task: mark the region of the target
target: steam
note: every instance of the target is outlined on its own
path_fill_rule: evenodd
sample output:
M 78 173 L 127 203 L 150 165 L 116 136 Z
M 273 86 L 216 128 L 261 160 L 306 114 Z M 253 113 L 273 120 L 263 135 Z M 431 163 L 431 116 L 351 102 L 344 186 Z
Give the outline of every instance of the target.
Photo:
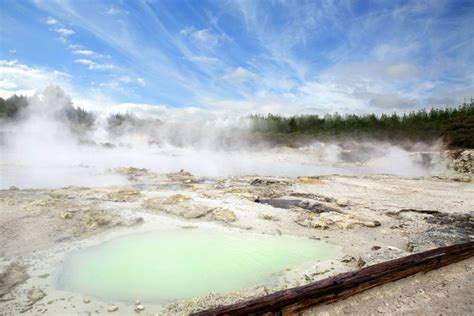
M 310 140 L 301 143 L 273 141 L 271 136 L 253 133 L 247 120 L 242 118 L 196 122 L 166 122 L 154 119 L 139 118 L 130 113 L 124 113 L 115 117 L 97 117 L 92 128 L 82 129 L 71 123 L 64 114 L 73 106 L 72 101 L 60 87 L 54 86 L 47 88 L 42 95 L 33 97 L 20 120 L 2 125 L 2 155 L 0 164 L 1 176 L 0 189 L 14 185 L 23 188 L 46 188 L 73 185 L 96 186 L 127 183 L 125 179 L 108 171 L 116 167 L 131 166 L 145 168 L 158 172 L 176 172 L 183 168 L 199 176 L 258 175 L 288 176 L 337 174 L 354 175 L 379 174 L 392 174 L 410 176 L 418 176 L 443 172 L 445 163 L 440 152 L 433 152 L 433 147 L 426 144 L 395 145 L 383 142 L 343 140 L 323 141 Z

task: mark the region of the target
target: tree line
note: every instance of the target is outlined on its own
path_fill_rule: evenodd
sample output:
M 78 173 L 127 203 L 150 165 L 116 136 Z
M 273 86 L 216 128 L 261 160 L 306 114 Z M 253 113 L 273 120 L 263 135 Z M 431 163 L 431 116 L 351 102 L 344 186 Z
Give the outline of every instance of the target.
M 92 113 L 80 107 L 75 107 L 71 105 L 67 105 L 54 115 L 59 119 L 67 120 L 74 128 L 90 128 L 96 123 L 96 116 Z M 28 107 L 29 103 L 29 97 L 14 95 L 6 99 L 0 97 L 0 120 L 5 120 L 10 121 L 17 120 L 22 118 L 22 111 Z
M 257 132 L 270 133 L 282 133 L 286 134 L 299 133 L 321 136 L 343 137 L 347 136 L 358 137 L 368 137 L 391 140 L 410 139 L 416 141 L 432 140 L 443 137 L 450 146 L 455 147 L 474 148 L 474 103 L 471 99 L 471 103 L 465 103 L 457 107 L 422 109 L 402 114 L 397 113 L 376 115 L 372 114 L 361 115 L 333 113 L 322 116 L 316 115 L 303 115 L 287 117 L 279 115 L 250 115 L 252 129 Z

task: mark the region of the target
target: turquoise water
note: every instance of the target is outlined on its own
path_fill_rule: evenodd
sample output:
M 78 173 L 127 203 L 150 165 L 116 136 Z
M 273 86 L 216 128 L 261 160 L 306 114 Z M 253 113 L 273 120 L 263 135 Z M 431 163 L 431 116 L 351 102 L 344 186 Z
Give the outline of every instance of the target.
M 164 302 L 204 295 L 210 292 L 224 293 L 262 284 L 269 284 L 277 273 L 308 261 L 328 257 L 331 253 L 330 248 L 324 244 L 310 239 L 280 236 L 202 231 L 198 229 L 182 229 L 171 231 L 136 234 L 114 239 L 93 247 L 70 253 L 65 260 L 58 279 L 60 288 L 105 299 L 118 300 L 133 300 L 138 299 L 149 302 Z

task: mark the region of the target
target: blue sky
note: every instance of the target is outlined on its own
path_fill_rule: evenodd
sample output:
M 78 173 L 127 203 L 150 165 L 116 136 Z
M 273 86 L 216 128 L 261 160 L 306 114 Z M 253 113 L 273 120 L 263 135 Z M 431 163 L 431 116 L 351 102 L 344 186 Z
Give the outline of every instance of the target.
M 76 104 L 98 111 L 134 110 L 144 115 L 224 114 L 229 115 L 243 115 L 250 112 L 290 114 L 340 112 L 380 112 L 403 111 L 430 105 L 455 105 L 474 94 L 474 1 L 181 1 L 156 1 L 152 0 L 108 1 L 1 0 L 0 91 L 2 97 L 12 93 L 40 93 L 47 84 L 59 84 L 72 96 Z

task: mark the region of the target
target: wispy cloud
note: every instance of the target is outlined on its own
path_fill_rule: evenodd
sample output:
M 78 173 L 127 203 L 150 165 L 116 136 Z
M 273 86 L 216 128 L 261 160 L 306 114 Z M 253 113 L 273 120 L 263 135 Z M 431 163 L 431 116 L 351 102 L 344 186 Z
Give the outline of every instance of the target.
M 221 34 L 218 34 L 209 28 L 203 29 L 197 29 L 192 26 L 188 27 L 182 29 L 179 33 L 180 35 L 185 37 L 191 40 L 193 44 L 198 45 L 204 47 L 214 47 L 220 43 L 221 41 L 225 39 L 225 35 Z
M 241 67 L 238 67 L 230 71 L 223 76 L 223 79 L 233 81 L 241 82 L 254 80 L 258 79 L 258 76 L 253 72 L 245 68 Z
M 13 94 L 32 96 L 37 91 L 44 89 L 47 86 L 53 84 L 61 84 L 67 89 L 71 89 L 69 74 L 62 72 L 35 67 L 28 66 L 20 63 L 16 60 L 0 60 L 0 81 L 0 97 L 7 97 Z
M 121 76 L 109 81 L 101 83 L 99 86 L 102 87 L 114 89 L 129 89 L 134 86 L 145 86 L 146 84 L 145 80 L 143 78 L 139 77 L 132 77 L 128 76 L 124 75 L 126 76 Z
M 50 25 L 54 25 L 58 23 L 59 22 L 55 19 L 51 17 L 48 17 L 46 21 L 47 24 Z
M 126 14 L 125 15 L 129 13 L 128 11 L 121 9 L 115 6 L 110 6 L 105 12 L 105 14 L 113 16 L 124 14 Z
M 65 27 L 58 27 L 60 28 L 56 28 L 55 31 L 56 32 L 61 35 L 61 36 L 65 38 L 74 34 L 75 34 L 75 31 L 72 30 Z
M 288 2 L 284 1 L 228 1 L 197 4 L 193 2 L 158 2 L 138 0 L 132 4 L 128 2 L 115 3 L 111 6 L 93 2 L 86 5 L 82 2 L 66 1 L 41 1 L 31 3 L 51 17 L 54 23 L 47 23 L 52 31 L 62 29 L 71 31 L 58 32 L 71 53 L 70 60 L 93 71 L 81 75 L 88 76 L 98 89 L 119 91 L 121 87 L 130 86 L 138 99 L 142 96 L 153 103 L 207 108 L 219 113 L 217 106 L 232 112 L 259 111 L 285 113 L 375 111 L 405 110 L 429 104 L 444 105 L 448 99 L 454 104 L 474 90 L 474 52 L 472 48 L 474 7 L 463 2 L 441 1 L 402 2 L 394 1 L 383 3 L 369 1 L 362 7 L 355 2 L 309 1 Z M 67 67 L 66 60 L 58 68 Z M 142 78 L 146 84 L 141 84 L 137 78 Z
M 212 64 L 216 64 L 220 63 L 220 60 L 218 58 L 214 57 L 203 56 L 197 55 L 194 55 L 187 57 L 187 59 L 193 62 L 203 64 L 209 65 Z
M 81 59 L 77 59 L 73 61 L 76 63 L 81 64 L 87 66 L 89 70 L 113 70 L 118 69 L 118 67 L 112 64 L 106 63 L 98 63 L 92 60 L 83 58 Z
M 82 55 L 84 55 L 89 56 L 94 54 L 94 52 L 90 50 L 75 50 L 74 49 L 73 54 Z

